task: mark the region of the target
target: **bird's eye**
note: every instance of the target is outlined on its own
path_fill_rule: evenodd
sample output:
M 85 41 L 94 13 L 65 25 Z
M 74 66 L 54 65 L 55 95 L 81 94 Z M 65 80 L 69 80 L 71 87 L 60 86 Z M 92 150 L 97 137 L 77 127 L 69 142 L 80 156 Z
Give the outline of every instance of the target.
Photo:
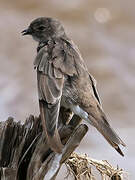
M 39 25 L 38 30 L 42 30 L 41 31 L 45 29 L 45 27 L 44 26 L 40 26 Z

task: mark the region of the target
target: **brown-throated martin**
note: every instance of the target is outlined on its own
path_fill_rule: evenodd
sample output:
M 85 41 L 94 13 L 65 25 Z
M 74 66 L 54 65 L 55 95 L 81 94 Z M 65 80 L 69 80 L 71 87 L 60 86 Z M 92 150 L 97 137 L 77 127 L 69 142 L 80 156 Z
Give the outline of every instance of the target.
M 37 54 L 36 58 L 34 62 L 34 66 L 37 71 L 37 79 L 38 87 L 39 103 L 40 111 L 43 127 L 46 133 L 49 145 L 52 150 L 58 153 L 62 152 L 62 145 L 58 131 L 58 118 L 59 114 L 60 106 L 63 106 L 69 109 L 75 114 L 79 116 L 93 126 L 102 134 L 112 147 L 113 147 L 123 156 L 124 156 L 119 146 L 120 144 L 124 146 L 126 145 L 119 137 L 111 127 L 103 110 L 98 93 L 96 88 L 96 84 L 95 80 L 91 74 L 90 74 L 78 49 L 71 39 L 68 38 L 61 23 L 57 20 L 52 18 L 45 17 L 41 17 L 36 19 L 32 21 L 28 28 L 21 33 L 24 35 L 31 35 L 39 44 L 37 50 Z

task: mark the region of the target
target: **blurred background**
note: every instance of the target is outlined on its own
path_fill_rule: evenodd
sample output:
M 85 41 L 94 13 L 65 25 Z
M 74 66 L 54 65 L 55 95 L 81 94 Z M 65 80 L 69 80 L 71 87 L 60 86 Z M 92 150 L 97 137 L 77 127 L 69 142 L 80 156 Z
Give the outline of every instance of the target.
M 124 149 L 125 157 L 122 157 L 114 151 L 94 128 L 89 126 L 89 131 L 81 143 L 77 151 L 81 153 L 87 153 L 90 157 L 98 159 L 106 159 L 115 166 L 119 165 L 123 169 L 128 172 L 128 179 L 135 179 L 135 139 L 135 123 L 134 119 L 135 113 L 135 32 L 135 3 L 133 0 L 129 1 L 121 0 L 116 1 L 100 0 L 70 0 L 66 1 L 60 0 L 25 0 L 21 1 L 13 0 L 0 0 L 0 15 L 1 19 L 0 24 L 0 105 L 0 121 L 6 120 L 8 116 L 13 116 L 16 120 L 20 120 L 24 121 L 29 114 L 39 115 L 37 96 L 36 81 L 36 73 L 33 68 L 33 62 L 36 55 L 36 51 L 37 43 L 33 41 L 31 37 L 22 37 L 20 32 L 26 28 L 33 19 L 42 16 L 50 16 L 59 19 L 64 25 L 67 33 L 74 41 L 78 46 L 87 65 L 89 70 L 94 76 L 98 83 L 98 90 L 99 90 L 104 109 L 110 120 L 111 124 L 123 140 L 128 146 Z M 63 167 L 57 179 L 62 180 L 66 174 L 63 174 L 64 168 Z

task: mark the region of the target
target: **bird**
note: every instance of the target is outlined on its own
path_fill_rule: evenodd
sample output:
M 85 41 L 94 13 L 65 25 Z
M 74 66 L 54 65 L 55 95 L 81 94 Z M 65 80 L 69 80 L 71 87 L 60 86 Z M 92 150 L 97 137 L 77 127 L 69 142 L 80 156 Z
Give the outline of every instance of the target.
M 78 48 L 72 40 L 68 37 L 62 24 L 59 20 L 49 17 L 40 17 L 33 20 L 28 27 L 28 28 L 22 31 L 22 35 L 31 35 L 34 40 L 38 42 L 37 53 L 36 57 L 34 61 L 34 67 L 37 72 L 37 81 L 39 101 L 40 113 L 44 131 L 45 131 L 50 149 L 57 153 L 61 153 L 63 148 L 63 144 L 62 144 L 58 130 L 58 120 L 60 108 L 62 106 L 72 111 L 76 115 L 83 119 L 96 128 L 104 137 L 108 142 L 120 155 L 125 156 L 119 146 L 119 145 L 126 146 L 126 145 L 116 133 L 111 126 L 106 115 L 103 110 L 101 102 L 96 86 L 96 81 L 92 75 L 90 74 L 84 61 Z

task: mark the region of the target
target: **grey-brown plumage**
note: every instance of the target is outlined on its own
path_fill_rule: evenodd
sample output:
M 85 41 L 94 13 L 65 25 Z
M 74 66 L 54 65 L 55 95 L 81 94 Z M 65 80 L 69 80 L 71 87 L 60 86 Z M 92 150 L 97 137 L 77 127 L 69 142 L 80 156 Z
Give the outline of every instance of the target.
M 30 34 L 35 40 L 39 42 L 37 50 L 38 51 L 37 56 L 34 62 L 34 66 L 37 70 L 37 77 L 38 87 L 39 101 L 41 116 L 43 122 L 43 126 L 47 135 L 49 144 L 51 149 L 57 152 L 61 152 L 62 146 L 57 127 L 58 122 L 58 118 L 60 106 L 65 106 L 63 107 L 69 108 L 76 114 L 88 122 L 95 127 L 116 150 L 123 156 L 123 154 L 119 147 L 120 144 L 124 146 L 126 145 L 123 142 L 109 125 L 107 118 L 103 111 L 99 97 L 96 88 L 96 83 L 94 78 L 90 75 L 78 49 L 75 45 L 67 36 L 65 32 L 63 27 L 59 21 L 51 18 L 42 17 L 33 21 L 30 25 L 28 29 L 23 31 L 23 35 Z

